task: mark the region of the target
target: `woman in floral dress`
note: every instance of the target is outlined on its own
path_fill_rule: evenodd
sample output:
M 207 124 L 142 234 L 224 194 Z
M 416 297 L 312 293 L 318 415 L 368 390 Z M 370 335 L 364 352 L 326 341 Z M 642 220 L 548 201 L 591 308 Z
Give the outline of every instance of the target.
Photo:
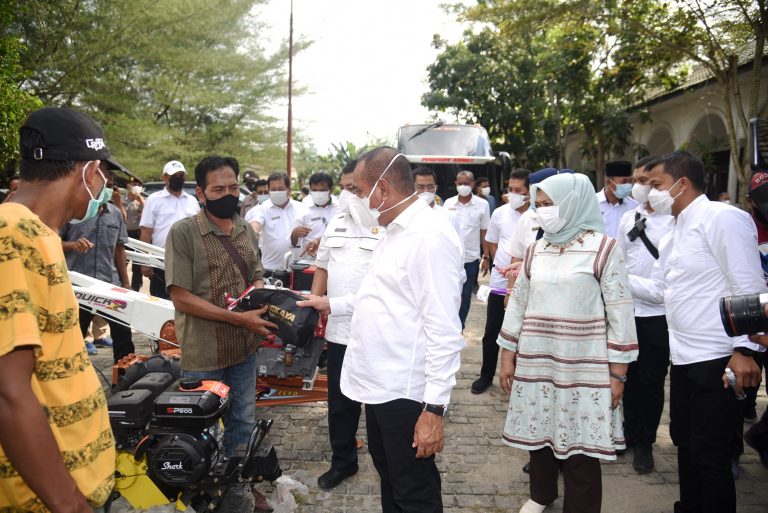
M 601 510 L 602 491 L 600 459 L 615 460 L 617 449 L 625 448 L 620 404 L 627 367 L 638 356 L 632 299 L 622 254 L 614 239 L 603 235 L 604 225 L 593 187 L 586 176 L 578 174 L 555 175 L 530 189 L 544 237 L 529 247 L 519 276 L 512 290 L 498 342 L 502 348 L 500 378 L 502 388 L 511 395 L 503 439 L 509 446 L 531 451 L 530 499 L 519 513 L 540 513 L 558 497 L 557 479 L 561 466 L 564 474 L 564 513 L 595 513 Z

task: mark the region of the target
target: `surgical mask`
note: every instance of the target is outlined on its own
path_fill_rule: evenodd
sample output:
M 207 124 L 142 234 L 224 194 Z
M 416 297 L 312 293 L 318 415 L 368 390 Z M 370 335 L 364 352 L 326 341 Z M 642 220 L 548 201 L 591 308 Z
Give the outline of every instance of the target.
M 416 195 L 416 191 L 406 198 L 402 199 L 387 209 L 379 211 L 385 201 L 381 199 L 381 205 L 375 208 L 371 208 L 371 197 L 376 189 L 376 187 L 398 157 L 406 157 L 401 153 L 399 153 L 392 158 L 379 176 L 368 194 L 365 198 L 354 197 L 358 200 L 350 203 L 350 214 L 354 215 L 352 209 L 361 209 L 363 206 L 368 211 L 368 215 L 364 215 L 361 211 L 357 213 L 363 221 L 368 222 L 369 218 L 373 218 L 374 222 L 374 226 L 379 223 L 379 216 L 401 205 Z
M 143 187 L 141 186 L 132 186 L 130 189 L 133 194 L 136 195 L 140 195 L 143 191 Z
M 169 177 L 169 182 L 168 186 L 170 190 L 174 192 L 178 192 L 182 191 L 185 180 L 185 175 L 181 174 L 182 175 L 173 175 Z
M 651 189 L 650 185 L 644 185 L 637 183 L 635 183 L 632 188 L 632 196 L 637 202 L 641 204 L 645 204 L 648 200 L 649 193 Z
M 489 196 L 491 191 L 490 187 L 484 187 L 480 189 L 480 190 L 483 196 Z
M 338 206 L 341 211 L 348 211 L 351 198 L 355 195 L 347 189 L 343 189 L 340 193 L 338 199 Z
M 514 193 L 508 193 L 507 198 L 507 202 L 511 209 L 515 210 L 523 206 L 523 205 L 527 199 L 527 197 L 520 194 Z
M 238 196 L 227 194 L 220 198 L 213 200 L 206 198 L 205 209 L 219 219 L 228 219 L 234 216 L 237 211 L 237 207 L 239 200 Z
M 458 192 L 459 196 L 465 197 L 471 194 L 472 190 L 471 186 L 467 185 L 461 185 L 457 186 L 457 192 Z
M 330 197 L 330 191 L 310 191 L 310 195 L 314 204 L 319 207 L 324 206 L 329 203 Z
M 348 207 L 350 215 L 356 223 L 365 229 L 368 230 L 378 225 L 378 211 L 374 211 L 369 208 L 369 202 L 368 198 L 360 198 L 354 195 L 348 200 Z
M 684 191 L 680 191 L 676 196 L 672 197 L 670 192 L 677 184 L 681 180 L 677 180 L 669 190 L 665 190 L 651 189 L 648 196 L 648 201 L 652 209 L 657 213 L 663 215 L 668 215 L 672 213 L 672 208 L 674 201 Z
M 257 195 L 256 197 L 258 204 L 261 204 L 270 199 L 270 195 L 268 194 L 264 194 L 260 195 Z
M 275 206 L 281 206 L 288 202 L 288 191 L 284 190 L 279 191 L 269 191 L 269 198 Z
M 613 183 L 616 185 L 615 196 L 619 199 L 623 199 L 627 197 L 631 194 L 633 188 L 633 184 L 617 184 Z
M 113 189 L 107 186 L 102 192 L 101 199 L 101 205 L 106 205 L 112 198 L 113 193 Z
M 84 166 L 82 172 L 82 181 L 90 197 L 85 215 L 79 219 L 72 219 L 69 223 L 76 224 L 93 218 L 96 216 L 106 194 L 105 191 L 110 190 L 106 187 L 107 181 L 99 169 L 97 171 L 104 182 L 104 185 L 97 197 L 94 197 L 87 185 L 85 179 L 85 174 L 87 167 L 94 161 L 88 161 Z
M 560 232 L 567 222 L 567 215 L 573 202 L 572 200 L 569 204 L 568 208 L 563 216 L 560 215 L 560 206 L 563 204 L 572 196 L 573 192 L 570 192 L 559 205 L 540 207 L 536 208 L 536 212 L 541 229 L 545 232 L 554 234 Z
M 419 196 L 427 202 L 427 204 L 431 206 L 434 202 L 435 192 L 424 191 L 419 194 Z

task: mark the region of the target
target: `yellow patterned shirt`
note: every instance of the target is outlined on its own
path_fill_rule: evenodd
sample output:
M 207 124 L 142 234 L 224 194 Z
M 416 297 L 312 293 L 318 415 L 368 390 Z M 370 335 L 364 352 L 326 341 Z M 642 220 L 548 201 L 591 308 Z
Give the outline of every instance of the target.
M 94 507 L 105 502 L 114 484 L 115 450 L 104 393 L 86 352 L 78 321 L 78 308 L 68 276 L 60 238 L 25 206 L 13 203 L 0 204 L 0 358 L 21 346 L 34 347 L 36 362 L 31 382 L 32 389 L 45 411 L 53 434 L 61 451 L 61 455 L 80 490 Z M 46 507 L 25 484 L 0 447 L 0 513 L 8 511 L 47 511 Z

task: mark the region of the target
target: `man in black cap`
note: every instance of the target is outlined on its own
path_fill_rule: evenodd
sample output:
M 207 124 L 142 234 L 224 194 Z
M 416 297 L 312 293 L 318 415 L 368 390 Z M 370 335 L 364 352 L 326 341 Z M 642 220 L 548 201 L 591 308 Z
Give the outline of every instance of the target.
M 244 172 L 244 183 L 245 185 L 251 193 L 243 201 L 240 208 L 240 216 L 244 218 L 246 213 L 251 209 L 265 202 L 269 198 L 268 183 L 265 179 L 260 179 L 254 171 L 249 170 Z
M 632 190 L 631 180 L 633 169 L 632 163 L 627 161 L 611 161 L 605 163 L 605 187 L 596 194 L 605 225 L 605 234 L 613 238 L 617 238 L 619 222 L 625 213 L 635 209 L 639 204 L 630 197 Z
M 93 218 L 106 194 L 106 181 L 98 166 L 110 156 L 101 127 L 86 114 L 65 108 L 44 108 L 31 113 L 20 130 L 20 186 L 11 201 L 0 205 L 0 382 L 0 503 L 0 511 L 28 511 L 37 510 L 91 512 L 104 506 L 114 486 L 115 452 L 104 392 L 88 357 L 78 323 L 78 308 L 70 282 L 58 232 L 65 223 Z

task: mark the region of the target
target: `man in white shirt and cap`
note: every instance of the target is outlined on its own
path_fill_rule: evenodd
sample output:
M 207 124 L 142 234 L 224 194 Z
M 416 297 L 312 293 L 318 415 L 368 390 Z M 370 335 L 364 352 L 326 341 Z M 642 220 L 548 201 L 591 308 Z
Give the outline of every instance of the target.
M 290 180 L 286 173 L 276 172 L 268 176 L 268 183 L 269 199 L 262 204 L 246 212 L 245 220 L 250 223 L 259 237 L 262 262 L 265 271 L 271 271 L 284 268 L 285 255 L 294 249 L 291 243 L 290 236 L 295 220 L 303 215 L 305 211 L 303 206 L 299 202 L 292 199 L 290 193 Z
M 664 305 L 647 302 L 639 298 L 634 298 L 635 318 L 639 348 L 639 355 L 637 360 L 629 364 L 624 393 L 624 430 L 628 448 L 632 447 L 634 452 L 633 467 L 638 474 L 646 474 L 654 469 L 653 446 L 663 410 L 665 381 L 669 364 L 669 339 Z M 658 258 L 659 241 L 674 227 L 674 216 L 655 212 L 648 202 L 648 197 L 651 187 L 648 183 L 649 178 L 645 166 L 657 157 L 646 157 L 636 162 L 633 174 L 633 197 L 639 204 L 635 209 L 624 214 L 619 225 L 617 241 L 624 255 L 628 273 L 641 277 L 650 278 L 654 265 Z
M 140 240 L 164 248 L 170 227 L 177 221 L 199 213 L 200 207 L 197 199 L 182 190 L 187 176 L 185 166 L 180 161 L 172 160 L 165 164 L 163 171 L 163 180 L 165 184 L 165 188 L 152 194 L 145 200 L 140 222 Z M 150 292 L 153 296 L 170 299 L 166 287 L 164 270 L 143 266 L 142 274 L 150 278 Z
M 723 330 L 719 312 L 719 299 L 724 296 L 759 293 L 765 290 L 757 245 L 757 232 L 749 214 L 732 206 L 709 200 L 703 192 L 706 186 L 703 162 L 696 156 L 685 151 L 677 151 L 649 162 L 649 204 L 657 214 L 675 216 L 675 225 L 659 244 L 659 258 L 650 279 L 629 275 L 633 296 L 645 301 L 665 304 L 672 364 L 670 375 L 670 432 L 673 443 L 677 446 L 680 499 L 674 506 L 674 513 L 736 513 L 736 496 L 731 461 L 735 443 L 742 430 L 741 408 L 737 399 L 746 387 L 756 387 L 760 381 L 760 370 L 753 357 L 754 353 L 765 349 L 742 336 L 730 338 Z M 735 375 L 735 386 L 730 387 L 726 375 L 727 368 Z
M 356 296 L 332 299 L 313 297 L 303 304 L 336 315 L 352 314 L 350 339 L 341 373 L 341 389 L 345 396 L 365 404 L 369 451 L 381 480 L 382 509 L 384 513 L 430 513 L 442 511 L 441 480 L 433 457 L 444 445 L 443 419 L 460 364 L 460 351 L 465 346 L 458 317 L 460 302 L 459 282 L 463 264 L 459 248 L 459 237 L 446 219 L 417 197 L 410 166 L 406 158 L 393 148 L 380 147 L 362 156 L 353 174 L 357 195 L 350 200 L 350 212 L 356 212 L 364 227 L 378 224 L 387 228 L 387 234 L 377 245 L 369 269 Z
M 631 180 L 633 169 L 632 163 L 627 161 L 610 161 L 605 163 L 605 187 L 596 194 L 605 225 L 605 234 L 613 238 L 617 238 L 619 221 L 626 212 L 634 210 L 638 203 L 630 197 L 632 190 Z

